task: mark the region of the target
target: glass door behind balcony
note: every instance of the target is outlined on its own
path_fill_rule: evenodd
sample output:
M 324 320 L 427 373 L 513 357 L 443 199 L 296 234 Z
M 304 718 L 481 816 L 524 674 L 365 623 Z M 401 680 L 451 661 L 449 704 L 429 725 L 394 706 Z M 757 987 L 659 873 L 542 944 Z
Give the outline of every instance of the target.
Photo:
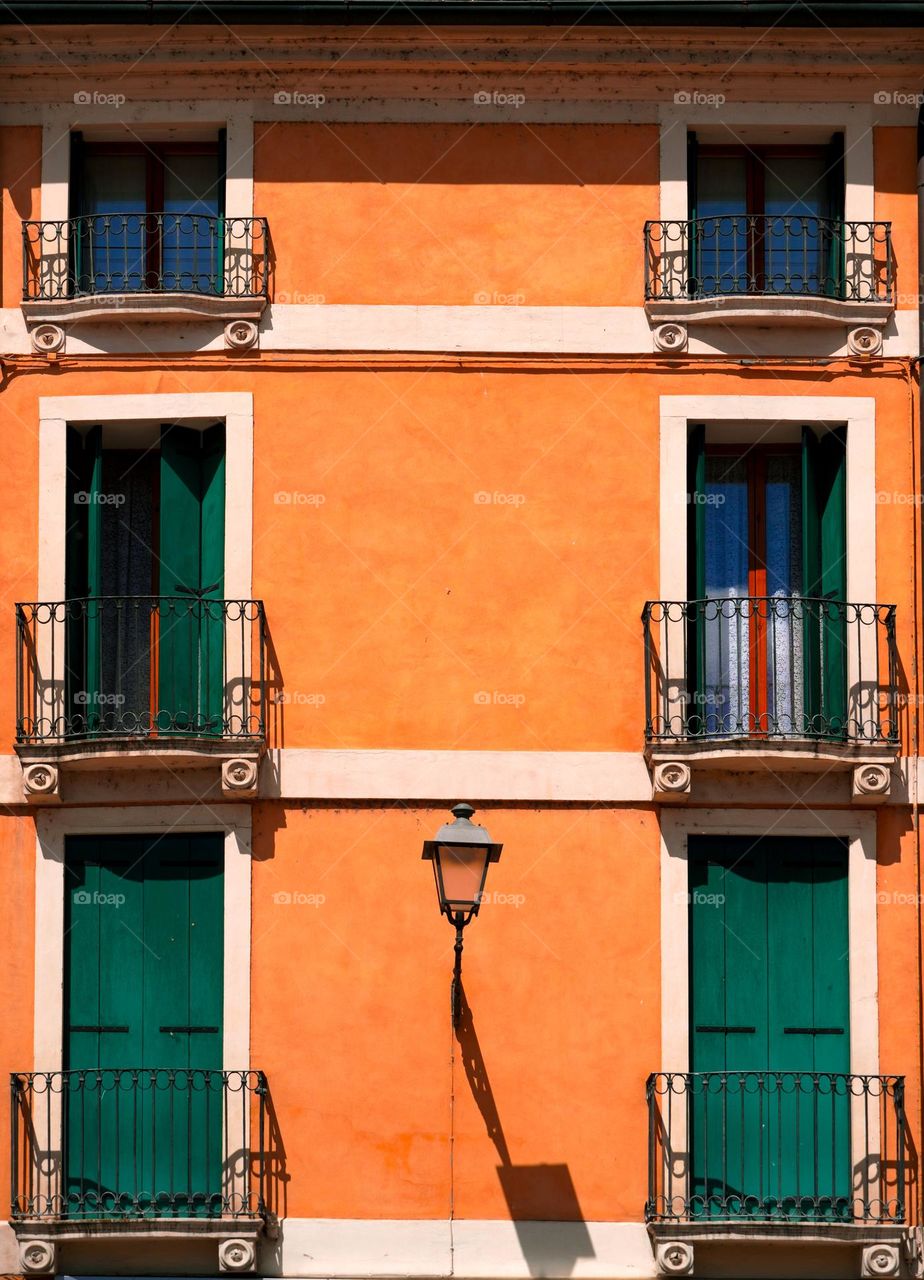
M 690 1050 L 691 1090 L 688 1102 L 692 1208 L 695 1216 L 762 1219 L 849 1219 L 851 1212 L 850 1089 L 845 1076 L 850 1071 L 847 857 L 846 842 L 834 839 L 691 837 L 689 845 Z
M 843 219 L 843 140 L 838 134 L 828 146 L 757 146 L 699 145 L 691 134 L 690 152 L 691 284 L 695 296 L 788 294 L 839 296 L 843 279 L 841 223 Z
M 223 174 L 218 143 L 86 142 L 76 133 L 72 147 L 72 215 L 76 220 L 72 250 L 74 285 L 77 293 L 170 292 L 221 294 L 224 286 Z
M 690 439 L 690 592 L 688 650 L 688 730 L 692 735 L 761 738 L 843 734 L 845 722 L 846 675 L 843 601 L 845 573 L 844 535 L 843 437 L 831 432 L 822 442 L 807 428 L 801 443 L 743 445 L 706 442 L 705 429 L 695 428 Z

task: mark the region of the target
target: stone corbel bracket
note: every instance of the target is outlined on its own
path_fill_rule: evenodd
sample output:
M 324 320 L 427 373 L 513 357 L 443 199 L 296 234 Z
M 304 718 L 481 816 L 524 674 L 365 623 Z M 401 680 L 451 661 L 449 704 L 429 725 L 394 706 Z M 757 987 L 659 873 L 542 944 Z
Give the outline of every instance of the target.
M 259 776 L 259 764 L 257 760 L 249 757 L 236 757 L 222 762 L 221 775 L 222 793 L 229 797 L 252 798 L 257 795 Z
M 218 1259 L 220 1271 L 228 1273 L 249 1273 L 255 1271 L 257 1262 L 257 1249 L 255 1240 L 237 1237 L 221 1238 L 218 1247 Z
M 682 353 L 686 351 L 688 342 L 688 330 L 686 325 L 678 322 L 669 321 L 657 325 L 653 330 L 653 338 L 655 350 L 670 353 Z
M 57 1251 L 55 1242 L 51 1240 L 31 1239 L 20 1243 L 20 1266 L 23 1273 L 29 1275 L 52 1274 L 56 1271 Z
M 29 329 L 29 336 L 32 348 L 36 354 L 45 355 L 65 354 L 66 334 L 63 327 L 54 323 L 46 322 L 37 325 Z
M 854 801 L 867 804 L 882 804 L 888 799 L 891 787 L 891 771 L 888 765 L 876 763 L 864 763 L 855 766 L 852 775 L 852 797 Z
M 866 1277 L 891 1277 L 900 1275 L 901 1258 L 898 1246 L 890 1244 L 883 1243 L 870 1246 L 864 1248 L 862 1253 L 861 1276 Z
M 655 764 L 652 777 L 653 787 L 653 800 L 665 803 L 684 803 L 690 799 L 692 783 L 692 772 L 690 766 L 681 761 L 666 761 Z
M 226 323 L 224 331 L 226 349 L 237 351 L 245 351 L 257 347 L 259 342 L 259 327 L 254 321 L 247 319 L 236 319 Z
M 857 326 L 848 331 L 847 343 L 850 354 L 857 356 L 876 356 L 882 351 L 883 337 L 881 329 L 871 326 Z
M 691 1244 L 680 1241 L 666 1241 L 656 1246 L 656 1261 L 659 1274 L 670 1276 L 691 1276 L 694 1272 L 694 1250 Z
M 60 783 L 60 769 L 56 763 L 41 761 L 27 763 L 23 768 L 23 787 L 26 800 L 33 804 L 43 804 L 61 802 Z

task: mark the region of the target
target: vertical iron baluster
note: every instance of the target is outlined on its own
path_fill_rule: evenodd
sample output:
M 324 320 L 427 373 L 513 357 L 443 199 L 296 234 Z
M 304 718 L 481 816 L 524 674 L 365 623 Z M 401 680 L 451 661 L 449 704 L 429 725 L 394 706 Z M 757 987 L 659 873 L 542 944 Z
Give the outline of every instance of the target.
M 151 1101 L 151 1137 L 150 1141 L 151 1149 L 150 1167 L 151 1171 L 151 1186 L 152 1202 L 156 1204 L 158 1194 L 156 1186 L 157 1158 L 157 1122 L 156 1118 L 157 1096 L 157 1071 L 149 1071 L 149 1078 Z M 143 1132 L 140 1139 L 147 1147 L 147 1139 Z
M 263 737 L 266 731 L 266 681 L 265 658 L 265 617 L 262 602 L 258 606 L 259 656 L 259 668 L 260 672 L 259 687 L 258 727 L 260 736 Z
M 773 1077 L 777 1101 L 777 1140 L 776 1185 L 777 1190 L 776 1199 L 782 1210 L 784 1198 L 783 1185 L 783 1077 L 778 1074 Z M 796 1150 L 799 1150 L 799 1109 L 797 1105 L 796 1118 Z
M 250 729 L 250 713 L 248 687 L 252 678 L 252 671 L 249 666 L 252 662 L 252 644 L 249 664 L 247 660 L 248 637 L 247 618 L 247 604 L 242 600 L 239 604 L 240 613 L 241 681 L 240 700 L 241 714 L 241 721 L 239 732 L 242 736 L 248 736 Z M 227 696 L 229 704 L 229 722 L 225 732 L 231 732 L 230 715 L 230 691 Z M 227 686 L 227 671 L 224 678 Z
M 19 1142 L 18 1125 L 20 1121 L 20 1102 L 19 1079 L 16 1075 L 11 1073 L 10 1080 L 11 1100 L 10 1098 L 11 1131 L 10 1172 L 11 1216 L 17 1217 L 17 1203 L 19 1183 L 18 1170 L 18 1152 Z
M 141 1205 L 143 1188 L 141 1171 L 139 1167 L 139 1127 L 138 1118 L 139 1096 L 143 1088 L 143 1083 L 141 1071 L 133 1068 L 132 1077 L 132 1124 L 131 1135 L 134 1199 Z
M 820 1078 L 817 1074 L 812 1076 L 813 1084 L 813 1102 L 812 1106 L 813 1120 L 813 1139 L 812 1143 L 813 1165 L 813 1178 L 814 1182 L 813 1195 L 814 1204 L 818 1206 L 820 1193 L 819 1174 L 819 1127 L 818 1123 L 819 1109 L 819 1098 Z
M 905 1186 L 906 1126 L 904 1095 L 904 1077 L 899 1077 L 894 1082 L 894 1101 L 896 1132 L 896 1153 L 897 1175 L 895 1219 L 901 1223 L 905 1219 Z M 887 1126 L 884 1120 L 882 1128 L 886 1132 Z M 883 1086 L 883 1098 L 885 1103 L 885 1090 Z

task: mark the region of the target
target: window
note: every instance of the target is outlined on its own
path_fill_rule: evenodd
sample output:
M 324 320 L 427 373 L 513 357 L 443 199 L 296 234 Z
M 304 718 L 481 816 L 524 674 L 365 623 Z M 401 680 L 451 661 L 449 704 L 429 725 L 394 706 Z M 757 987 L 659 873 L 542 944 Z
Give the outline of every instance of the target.
M 77 293 L 149 291 L 214 294 L 223 292 L 223 138 L 210 143 L 89 142 L 73 134 L 71 164 L 71 216 L 77 220 L 72 246 L 72 270 Z
M 844 202 L 843 135 L 837 134 L 827 146 L 748 146 L 702 145 L 690 134 L 688 162 L 692 268 L 698 294 L 818 294 L 840 296 L 844 278 L 843 216 Z

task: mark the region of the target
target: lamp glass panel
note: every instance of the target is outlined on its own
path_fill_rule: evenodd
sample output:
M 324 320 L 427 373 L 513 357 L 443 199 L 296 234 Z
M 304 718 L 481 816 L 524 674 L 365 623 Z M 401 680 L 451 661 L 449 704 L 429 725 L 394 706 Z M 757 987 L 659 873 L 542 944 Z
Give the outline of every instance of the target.
M 444 901 L 451 904 L 476 904 L 483 884 L 489 851 L 483 846 L 457 846 L 440 844 L 437 850 L 439 861 Z

